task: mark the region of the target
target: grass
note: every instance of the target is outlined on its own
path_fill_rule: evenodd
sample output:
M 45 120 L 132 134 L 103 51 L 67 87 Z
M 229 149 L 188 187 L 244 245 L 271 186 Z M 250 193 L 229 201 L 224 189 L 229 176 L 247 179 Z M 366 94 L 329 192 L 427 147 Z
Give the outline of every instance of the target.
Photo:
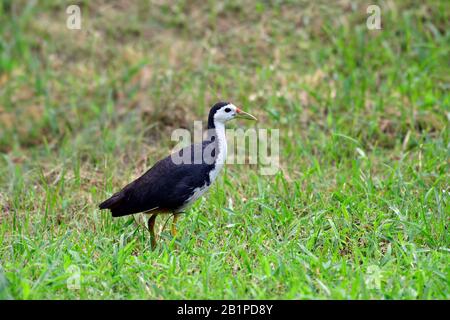
M 337 1 L 332 5 L 322 1 L 231 2 L 226 3 L 175 1 L 130 5 L 127 0 L 113 1 L 81 1 L 82 31 L 66 30 L 65 1 L 2 1 L 0 11 L 0 297 L 6 299 L 222 299 L 450 299 L 449 170 L 449 1 L 378 1 L 382 9 L 382 31 L 366 29 L 366 1 Z M 171 151 L 170 131 L 179 127 L 192 128 L 192 120 L 205 120 L 210 105 L 219 100 L 230 100 L 260 118 L 259 128 L 280 128 L 280 171 L 274 176 L 261 176 L 254 166 L 228 165 L 206 198 L 201 200 L 178 222 L 179 237 L 172 238 L 167 227 L 161 232 L 158 250 L 151 251 L 148 232 L 131 217 L 113 219 L 96 205 Z M 68 288 L 74 266 L 81 271 L 81 284 L 78 290 Z M 159 219 L 159 229 L 166 219 Z

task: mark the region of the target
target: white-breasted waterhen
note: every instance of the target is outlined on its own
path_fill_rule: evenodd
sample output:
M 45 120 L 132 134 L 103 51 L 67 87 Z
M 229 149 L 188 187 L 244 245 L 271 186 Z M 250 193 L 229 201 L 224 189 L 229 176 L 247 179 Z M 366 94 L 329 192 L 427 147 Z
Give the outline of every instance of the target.
M 119 217 L 143 212 L 149 214 L 148 227 L 151 237 L 152 249 L 156 244 L 156 238 L 154 230 L 155 220 L 158 214 L 165 213 L 173 213 L 173 219 L 171 231 L 173 236 L 177 234 L 176 223 L 179 214 L 206 192 L 217 177 L 225 162 L 227 151 L 227 145 L 225 133 L 225 123 L 235 118 L 240 118 L 256 120 L 254 116 L 245 112 L 228 102 L 218 102 L 210 109 L 208 120 L 208 137 L 200 144 L 193 144 L 159 161 L 143 175 L 126 186 L 120 191 L 99 205 L 99 209 L 109 209 L 114 217 Z

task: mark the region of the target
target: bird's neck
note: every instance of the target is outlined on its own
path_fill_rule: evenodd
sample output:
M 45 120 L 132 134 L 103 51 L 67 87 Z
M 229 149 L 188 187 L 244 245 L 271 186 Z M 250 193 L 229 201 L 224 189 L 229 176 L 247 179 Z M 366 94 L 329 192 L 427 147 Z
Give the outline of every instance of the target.
M 221 168 L 225 162 L 227 154 L 227 144 L 225 132 L 225 127 L 224 123 L 220 122 L 214 121 L 214 128 L 211 130 L 214 130 L 215 140 L 217 147 L 216 152 L 217 150 L 215 165 L 220 167 Z

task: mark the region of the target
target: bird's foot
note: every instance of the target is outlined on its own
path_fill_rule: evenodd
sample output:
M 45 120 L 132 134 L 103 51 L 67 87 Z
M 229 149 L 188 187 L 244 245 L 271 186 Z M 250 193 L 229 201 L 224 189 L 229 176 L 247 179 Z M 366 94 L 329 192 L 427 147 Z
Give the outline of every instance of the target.
M 171 227 L 171 232 L 173 237 L 175 237 L 176 236 L 178 232 L 177 233 L 176 223 L 178 219 L 178 214 L 174 214 L 173 217 L 173 221 Z
M 152 250 L 155 250 L 157 242 L 156 241 L 156 235 L 154 230 L 155 224 L 155 222 L 157 214 L 154 214 L 149 218 L 148 223 L 148 228 L 150 233 L 151 241 L 151 246 Z
M 171 233 L 173 237 L 177 236 L 177 230 L 175 225 L 172 225 L 171 229 Z

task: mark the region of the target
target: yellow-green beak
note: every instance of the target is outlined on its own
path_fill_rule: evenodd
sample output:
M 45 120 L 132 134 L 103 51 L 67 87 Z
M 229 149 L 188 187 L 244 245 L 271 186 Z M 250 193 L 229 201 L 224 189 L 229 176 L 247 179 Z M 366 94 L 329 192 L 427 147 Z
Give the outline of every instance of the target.
M 236 118 L 246 119 L 251 120 L 253 120 L 257 121 L 257 118 L 254 116 L 237 108 L 236 111 Z

